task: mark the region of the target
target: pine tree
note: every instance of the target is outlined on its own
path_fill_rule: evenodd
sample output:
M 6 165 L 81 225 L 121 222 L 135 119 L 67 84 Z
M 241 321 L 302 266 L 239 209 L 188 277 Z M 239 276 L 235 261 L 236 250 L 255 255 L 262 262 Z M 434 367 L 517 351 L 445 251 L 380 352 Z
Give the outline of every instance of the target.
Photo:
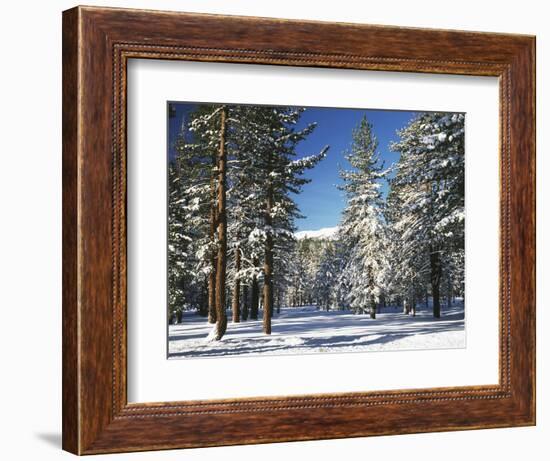
M 336 303 L 336 292 L 334 288 L 336 284 L 336 280 L 338 276 L 338 260 L 336 248 L 336 242 L 328 241 L 324 243 L 318 267 L 314 281 L 314 290 L 316 294 L 317 302 L 319 306 L 327 311 Z
M 349 258 L 344 269 L 346 281 L 349 285 L 349 302 L 352 309 L 358 313 L 369 312 L 372 319 L 376 317 L 376 305 L 381 293 L 379 282 L 383 265 L 382 259 L 384 242 L 386 238 L 382 213 L 381 181 L 386 174 L 379 159 L 378 144 L 371 125 L 365 116 L 353 132 L 351 149 L 345 156 L 353 169 L 340 171 L 340 175 L 344 183 L 341 187 L 346 193 L 347 201 L 343 214 L 339 232 L 340 238 L 349 247 L 348 254 Z
M 320 238 L 309 238 L 307 236 L 296 241 L 292 249 L 288 252 L 286 268 L 288 275 L 287 294 L 289 298 L 289 304 L 295 306 L 311 305 L 316 301 L 318 309 L 320 306 L 318 293 L 319 281 L 319 272 L 325 250 L 327 245 L 331 244 L 330 239 Z
M 185 302 L 185 295 L 184 290 L 186 277 L 190 271 L 189 262 L 187 258 L 189 254 L 188 250 L 191 242 L 191 238 L 184 228 L 183 211 L 182 207 L 176 202 L 179 196 L 178 177 L 175 171 L 175 166 L 170 163 L 168 180 L 171 199 L 168 211 L 168 231 L 169 235 L 168 254 L 168 317 L 170 323 L 174 323 L 182 310 Z
M 429 281 L 433 302 L 433 314 L 436 318 L 441 316 L 440 287 L 445 265 L 449 264 L 454 258 L 463 258 L 464 224 L 464 114 L 424 113 L 414 118 L 406 127 L 398 132 L 400 140 L 392 145 L 392 149 L 400 153 L 396 176 L 392 183 L 399 196 L 401 210 L 395 228 L 399 235 L 403 246 L 403 256 L 402 267 L 408 267 L 409 274 L 403 273 L 404 278 L 411 280 L 413 287 L 408 290 L 414 295 L 419 291 L 414 288 L 423 278 Z M 462 274 L 457 274 L 457 278 L 462 278 Z
M 257 231 L 263 224 L 262 196 L 264 188 L 262 171 L 258 165 L 262 142 L 261 132 L 258 128 L 257 118 L 258 106 L 231 106 L 231 114 L 229 119 L 230 133 L 230 142 L 228 146 L 229 160 L 228 180 L 229 184 L 228 195 L 228 207 L 229 213 L 228 232 L 232 258 L 228 274 L 233 287 L 232 304 L 234 322 L 239 317 L 240 305 L 243 305 L 240 317 L 244 320 L 258 318 L 259 279 L 262 277 L 263 269 L 260 262 L 263 255 L 263 243 L 259 241 Z M 242 301 L 240 294 L 241 285 L 243 290 Z M 252 300 L 248 291 L 252 292 Z
M 217 318 L 216 305 L 216 280 L 218 244 L 217 246 L 218 214 L 217 192 L 218 188 L 218 157 L 220 126 L 220 107 L 216 105 L 205 104 L 198 107 L 189 115 L 189 140 L 181 146 L 186 151 L 190 160 L 183 172 L 182 181 L 187 181 L 189 172 L 194 169 L 199 169 L 203 170 L 201 187 L 196 190 L 200 195 L 200 201 L 207 204 L 208 226 L 207 232 L 202 232 L 197 250 L 198 255 L 205 263 L 205 268 L 207 279 L 207 291 L 208 319 L 209 323 L 216 323 Z
M 169 164 L 168 186 L 169 190 L 168 225 L 168 294 L 170 310 L 177 314 L 186 309 L 198 307 L 200 315 L 206 315 L 205 280 L 210 269 L 207 260 L 201 253 L 201 249 L 209 243 L 202 237 L 208 224 L 208 200 L 204 200 L 204 195 L 208 188 L 208 169 L 204 167 L 204 159 L 201 153 L 190 149 L 186 137 L 187 127 L 183 122 L 180 132 L 176 138 L 174 149 L 175 155 Z
M 291 195 L 299 193 L 303 185 L 310 181 L 302 176 L 304 171 L 314 167 L 326 154 L 327 146 L 318 154 L 295 160 L 297 145 L 313 131 L 315 124 L 311 124 L 299 131 L 296 126 L 304 109 L 300 109 L 280 107 L 264 107 L 259 110 L 257 115 L 258 127 L 262 133 L 261 156 L 261 166 L 265 185 L 264 204 L 264 226 L 262 230 L 262 238 L 264 242 L 264 258 L 263 305 L 264 309 L 263 324 L 263 329 L 266 334 L 271 334 L 271 318 L 273 314 L 273 302 L 274 296 L 273 281 L 274 255 L 277 249 L 281 250 L 285 247 L 282 242 L 294 239 L 294 220 L 300 216 L 298 208 Z
M 226 178 L 228 153 L 228 120 L 229 107 L 225 105 L 203 105 L 193 114 L 190 129 L 194 138 L 194 142 L 191 147 L 192 151 L 201 152 L 210 162 L 204 162 L 205 166 L 210 163 L 209 180 L 210 213 L 209 240 L 208 246 L 202 249 L 202 254 L 206 254 L 211 265 L 208 277 L 209 322 L 215 322 L 212 338 L 219 341 L 225 333 L 227 327 L 226 304 L 226 284 L 227 221 L 226 208 L 227 182 Z
M 316 155 L 296 160 L 296 145 L 314 130 L 314 123 L 301 130 L 295 129 L 303 109 L 283 107 L 251 106 L 230 106 L 228 121 L 228 149 L 231 167 L 230 172 L 231 187 L 229 192 L 232 222 L 230 228 L 233 244 L 241 247 L 243 267 L 233 273 L 234 284 L 237 277 L 251 286 L 250 318 L 258 319 L 259 285 L 263 281 L 264 332 L 270 334 L 275 295 L 274 280 L 284 281 L 284 277 L 275 272 L 276 261 L 290 251 L 293 242 L 294 220 L 301 215 L 290 194 L 299 193 L 302 185 L 309 182 L 301 176 L 305 170 L 312 167 L 325 155 L 326 149 Z

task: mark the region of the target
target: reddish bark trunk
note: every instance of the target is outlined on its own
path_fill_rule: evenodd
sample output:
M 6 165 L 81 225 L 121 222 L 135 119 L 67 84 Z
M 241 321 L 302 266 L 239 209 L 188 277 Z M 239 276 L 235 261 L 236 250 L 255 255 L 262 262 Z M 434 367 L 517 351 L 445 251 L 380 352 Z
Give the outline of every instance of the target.
M 270 230 L 267 234 L 265 245 L 264 273 L 263 302 L 264 306 L 263 321 L 263 330 L 265 334 L 271 334 L 271 321 L 273 306 L 273 288 L 272 284 L 273 268 L 273 238 L 271 230 L 272 220 L 271 215 L 271 211 L 273 203 L 273 193 L 272 186 L 269 184 L 266 205 L 265 221 L 266 227 Z
M 215 253 L 211 251 L 210 261 L 211 269 L 208 279 L 208 323 L 216 323 L 216 305 L 215 307 L 216 297 L 215 295 L 216 291 L 216 258 Z M 217 219 L 216 190 L 216 183 L 214 173 L 212 173 L 210 183 L 210 196 L 211 200 L 210 211 L 210 230 L 209 228 L 210 241 L 213 245 L 216 237 Z M 217 164 L 217 159 L 214 155 L 212 159 L 213 165 L 213 171 Z
M 251 293 L 251 301 L 250 318 L 254 320 L 258 320 L 258 315 L 259 293 L 259 288 L 258 281 L 255 275 L 252 280 Z M 254 261 L 254 266 L 257 267 L 259 263 L 256 258 Z
M 239 247 L 237 246 L 235 249 L 235 277 L 233 289 L 232 306 L 232 319 L 234 323 L 240 322 L 240 279 L 238 273 L 240 270 L 241 256 Z
M 216 282 L 216 334 L 216 340 L 221 339 L 225 333 L 227 327 L 226 304 L 226 261 L 227 239 L 226 198 L 226 167 L 227 155 L 225 146 L 226 144 L 226 114 L 227 110 L 224 106 L 221 110 L 220 123 L 220 142 L 218 158 L 218 189 L 217 193 L 218 207 L 217 211 L 218 231 L 218 246 L 217 259 Z

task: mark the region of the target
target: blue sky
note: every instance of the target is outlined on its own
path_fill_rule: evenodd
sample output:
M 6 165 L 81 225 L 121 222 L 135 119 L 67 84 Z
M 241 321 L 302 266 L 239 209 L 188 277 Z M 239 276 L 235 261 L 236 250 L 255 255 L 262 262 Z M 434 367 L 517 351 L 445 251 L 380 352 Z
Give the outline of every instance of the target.
M 303 114 L 298 127 L 302 127 L 312 122 L 317 122 L 317 127 L 309 137 L 298 145 L 297 152 L 299 157 L 317 153 L 326 145 L 330 146 L 327 156 L 314 169 L 307 171 L 305 177 L 312 181 L 303 187 L 302 193 L 294 197 L 304 217 L 296 222 L 297 230 L 314 230 L 338 225 L 341 213 L 345 205 L 345 198 L 342 192 L 336 186 L 342 183 L 339 177 L 340 168 L 348 169 L 349 165 L 344 157 L 345 151 L 350 148 L 352 140 L 352 132 L 364 115 L 373 125 L 373 130 L 378 140 L 380 157 L 387 168 L 399 159 L 399 154 L 389 151 L 389 144 L 397 139 L 396 130 L 403 128 L 416 113 L 409 111 L 396 111 L 365 109 L 345 109 L 310 107 Z M 192 104 L 178 103 L 172 105 L 176 110 L 168 120 L 169 155 L 172 156 L 171 145 L 181 126 L 182 118 L 197 105 Z M 387 184 L 383 183 L 383 192 L 387 192 Z

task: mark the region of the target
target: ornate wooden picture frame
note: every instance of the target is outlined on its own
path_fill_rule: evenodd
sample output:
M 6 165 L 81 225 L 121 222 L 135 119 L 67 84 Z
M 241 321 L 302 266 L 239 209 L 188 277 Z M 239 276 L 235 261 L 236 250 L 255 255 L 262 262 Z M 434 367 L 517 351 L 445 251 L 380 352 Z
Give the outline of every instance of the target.
M 317 439 L 535 425 L 535 39 L 531 36 L 401 28 L 393 27 L 86 7 L 79 7 L 63 12 L 63 449 L 76 454 L 85 454 Z M 126 65 L 131 58 L 279 65 L 499 77 L 500 95 L 500 198 L 499 385 L 212 400 L 187 401 L 183 389 L 181 401 L 144 404 L 127 403 L 126 283 Z

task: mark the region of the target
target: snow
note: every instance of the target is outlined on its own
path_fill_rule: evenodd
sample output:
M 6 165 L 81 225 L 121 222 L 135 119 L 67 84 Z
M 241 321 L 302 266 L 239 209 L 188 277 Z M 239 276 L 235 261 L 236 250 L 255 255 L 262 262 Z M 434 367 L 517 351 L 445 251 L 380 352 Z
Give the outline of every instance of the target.
M 338 226 L 330 227 L 322 228 L 318 230 L 313 230 L 299 231 L 294 234 L 297 239 L 314 238 L 321 238 L 332 239 L 336 238 L 336 235 L 338 231 Z
M 297 308 L 282 308 L 280 314 L 275 314 L 272 320 L 272 335 L 265 335 L 262 331 L 261 311 L 259 320 L 249 320 L 235 324 L 229 320 L 227 331 L 221 341 L 212 341 L 213 325 L 193 312 L 184 312 L 183 324 L 169 325 L 169 358 L 206 357 L 240 355 L 268 355 L 353 352 L 464 348 L 466 339 L 464 324 L 464 308 L 461 303 L 450 308 L 442 307 L 442 315 L 440 319 L 433 318 L 431 308 L 418 307 L 416 317 L 403 314 L 402 309 L 397 307 L 386 307 L 373 320 L 367 315 L 357 315 L 347 311 L 321 311 L 312 306 Z

